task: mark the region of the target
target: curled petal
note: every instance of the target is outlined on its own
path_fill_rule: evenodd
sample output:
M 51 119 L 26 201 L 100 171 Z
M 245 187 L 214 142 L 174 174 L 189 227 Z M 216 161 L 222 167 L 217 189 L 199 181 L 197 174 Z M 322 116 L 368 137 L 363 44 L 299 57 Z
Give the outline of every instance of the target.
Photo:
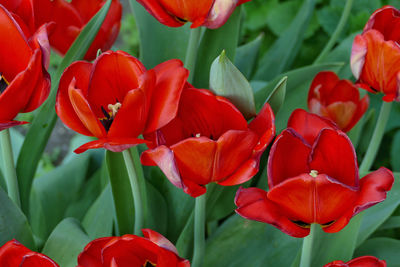
M 365 63 L 365 59 L 367 52 L 367 43 L 363 36 L 361 35 L 357 35 L 354 40 L 351 53 L 350 65 L 354 76 L 357 79 L 359 79 Z
M 228 19 L 236 7 L 238 3 L 238 0 L 215 0 L 211 9 L 206 19 L 203 24 L 206 27 L 213 29 L 221 27 Z M 196 27 L 198 25 L 192 25 L 192 27 Z
M 152 242 L 158 245 L 158 246 L 168 250 L 178 255 L 178 252 L 175 246 L 166 238 L 162 235 L 150 229 L 142 229 L 143 236 L 148 239 Z
M 158 0 L 137 0 L 137 2 L 141 4 L 147 11 L 161 23 L 167 26 L 172 27 L 179 27 L 185 24 L 183 23 L 185 22 L 178 21 L 175 16 L 171 15 L 171 13 L 167 12 L 162 5 Z
M 236 206 L 238 207 L 235 211 L 241 216 L 247 219 L 268 223 L 273 225 L 285 233 L 290 235 L 294 237 L 304 237 L 308 235 L 310 231 L 310 229 L 300 227 L 288 219 L 285 215 L 281 213 L 280 208 L 268 199 L 267 194 L 265 191 L 258 188 L 251 188 L 245 189 L 241 187 L 236 193 L 235 202 Z

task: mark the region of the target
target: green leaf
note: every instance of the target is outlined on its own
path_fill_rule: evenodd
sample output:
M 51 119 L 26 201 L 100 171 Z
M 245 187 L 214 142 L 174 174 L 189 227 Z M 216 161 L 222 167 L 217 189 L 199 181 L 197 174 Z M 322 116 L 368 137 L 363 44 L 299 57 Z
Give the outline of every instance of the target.
M 236 65 L 242 74 L 248 79 L 250 79 L 253 73 L 259 56 L 260 48 L 261 45 L 264 38 L 264 34 L 262 32 L 259 36 L 252 41 L 237 48 L 235 62 L 235 67 Z
M 280 80 L 266 100 L 266 102 L 270 104 L 271 107 L 275 114 L 279 111 L 284 102 L 285 98 L 287 85 L 287 81 L 288 77 L 286 76 Z
M 35 245 L 30 227 L 25 216 L 21 211 L 0 187 L 0 246 L 1 246 L 10 240 L 15 239 L 24 245 L 33 250 L 35 250 Z
M 30 213 L 32 228 L 35 234 L 42 240 L 46 240 L 48 236 L 56 225 L 64 218 L 70 204 L 79 197 L 80 190 L 85 181 L 89 160 L 89 155 L 83 154 L 66 164 L 58 167 L 46 174 L 35 179 L 32 185 Z
M 379 230 L 383 230 L 392 229 L 400 228 L 400 216 L 392 216 L 382 224 L 379 228 Z
M 139 3 L 134 0 L 129 0 L 130 4 L 132 8 L 138 28 L 140 39 L 140 59 L 147 68 L 151 68 L 164 61 L 175 58 L 180 59 L 183 61 L 185 57 L 187 45 L 187 41 L 189 37 L 189 24 L 183 27 L 175 28 L 164 26 L 148 13 Z
M 390 156 L 392 169 L 394 171 L 400 171 L 400 152 L 399 154 L 400 148 L 400 131 L 397 131 L 393 138 L 393 142 L 391 148 L 391 152 Z
M 232 63 L 227 57 L 225 51 L 222 51 L 221 55 L 217 57 L 214 61 L 211 66 L 210 73 L 210 90 L 216 94 L 227 98 L 240 110 L 244 117 L 248 119 L 253 117 L 256 115 L 253 91 L 250 84 L 244 76 Z
M 395 239 L 389 238 L 374 238 L 369 240 L 368 240 L 361 246 L 357 249 L 355 253 L 355 257 L 370 255 L 386 261 L 388 267 L 400 267 L 400 241 Z
M 187 220 L 185 225 L 176 243 L 176 247 L 178 251 L 180 256 L 187 259 L 192 257 L 193 253 L 194 235 L 194 211 L 193 209 L 190 215 L 190 216 Z
M 303 5 L 290 25 L 262 58 L 259 63 L 259 67 L 255 75 L 254 79 L 269 81 L 287 69 L 291 65 L 297 54 L 303 41 L 304 35 L 308 26 L 314 10 L 315 0 L 305 0 Z
M 246 220 L 237 215 L 233 215 L 223 223 L 211 237 L 207 240 L 206 255 L 204 266 L 224 266 L 235 267 L 250 266 L 254 267 L 275 266 L 290 266 L 293 261 L 296 257 L 301 245 L 301 239 L 291 237 L 270 225 L 258 222 Z
M 82 228 L 79 222 L 72 218 L 67 218 L 60 222 L 51 234 L 46 242 L 44 247 L 42 253 L 50 257 L 62 267 L 75 267 L 77 264 L 77 258 L 80 252 L 82 252 L 84 247 L 91 241 Z
M 27 134 L 19 156 L 17 162 L 16 170 L 18 178 L 22 206 L 22 210 L 27 214 L 29 209 L 29 197 L 31 186 L 37 167 L 38 163 L 57 120 L 57 118 L 54 107 L 56 94 L 60 78 L 65 68 L 75 61 L 83 58 L 95 37 L 103 22 L 107 14 L 111 4 L 111 0 L 108 0 L 98 12 L 87 24 L 78 36 L 66 54 L 52 79 L 52 88 L 48 99 L 40 109 L 33 122 Z
M 111 236 L 113 231 L 113 225 L 115 214 L 115 210 L 114 210 L 112 193 L 110 184 L 104 188 L 102 193 L 89 209 L 82 221 L 82 225 L 88 234 L 90 239 L 94 239 L 106 236 Z
M 228 57 L 234 61 L 236 53 L 236 48 L 238 44 L 239 32 L 241 16 L 241 8 L 236 8 L 236 9 L 227 22 L 221 27 L 217 29 L 206 29 L 203 35 L 198 51 L 198 55 L 196 63 L 194 79 L 194 85 L 198 88 L 208 88 L 210 67 L 215 58 L 224 50 L 225 50 Z

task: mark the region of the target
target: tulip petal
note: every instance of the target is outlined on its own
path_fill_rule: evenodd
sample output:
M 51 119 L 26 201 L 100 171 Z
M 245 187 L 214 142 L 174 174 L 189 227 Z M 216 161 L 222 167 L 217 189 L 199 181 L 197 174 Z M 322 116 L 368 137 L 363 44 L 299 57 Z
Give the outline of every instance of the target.
M 362 99 L 358 102 L 357 109 L 351 121 L 347 126 L 343 128 L 343 131 L 346 132 L 353 128 L 361 118 L 364 114 L 368 108 L 369 104 L 369 97 L 367 93 Z
M 263 138 L 263 142 L 268 144 L 274 136 L 275 134 L 275 117 L 273 112 L 272 109 L 268 103 L 265 103 L 263 107 L 259 113 L 249 124 L 248 128 L 255 132 L 262 140 Z M 272 132 L 272 137 L 271 135 Z
M 323 128 L 337 129 L 337 126 L 330 120 L 319 116 L 315 114 L 309 113 L 304 110 L 300 109 L 295 109 L 292 113 L 288 121 L 287 127 L 293 129 L 303 137 L 307 141 L 309 145 L 313 145 L 313 144 L 319 133 Z
M 16 126 L 26 124 L 29 122 L 21 121 L 10 121 L 8 122 L 0 122 L 0 131 Z
M 213 6 L 209 12 L 207 17 L 203 24 L 206 27 L 211 29 L 215 29 L 220 27 L 225 24 L 228 19 L 235 9 L 238 3 L 238 0 L 214 0 Z
M 241 187 L 236 193 L 235 202 L 236 206 L 238 207 L 235 211 L 241 216 L 247 219 L 254 220 L 262 222 L 271 224 L 279 229 L 285 233 L 294 237 L 304 237 L 308 235 L 310 231 L 310 229 L 300 227 L 291 221 L 284 215 L 280 211 L 279 207 L 269 200 L 266 192 L 258 188 L 251 188 L 245 189 Z
M 189 71 L 183 67 L 183 63 L 179 60 L 170 60 L 160 64 L 154 68 L 157 78 L 157 82 L 150 107 L 149 116 L 145 131 L 145 133 L 152 132 L 166 125 L 176 116 L 178 109 L 178 105 L 183 88 L 189 75 Z
M 213 172 L 211 178 L 212 176 L 212 181 L 219 181 L 227 177 L 233 173 L 252 156 L 253 150 L 259 139 L 257 135 L 252 130 L 244 131 L 230 130 L 225 133 L 218 139 L 215 154 L 214 163 L 212 168 Z M 249 179 L 252 177 L 243 177 L 244 181 Z
M 9 241 L 3 245 L 0 249 L 0 266 L 19 266 L 19 265 L 23 258 L 25 254 L 32 252 L 27 248 L 14 239 L 14 240 Z
M 42 254 L 36 253 L 35 254 L 26 256 L 24 258 L 20 264 L 19 266 L 22 267 L 58 267 L 58 264 L 57 264 L 52 260 L 46 256 Z
M 241 184 L 246 182 L 251 179 L 254 175 L 256 175 L 259 169 L 259 158 L 255 158 L 253 157 L 244 162 L 235 172 L 222 181 L 217 181 L 218 184 L 224 186 L 231 186 Z
M 141 156 L 141 161 L 143 165 L 152 166 L 156 165 L 160 168 L 171 183 L 175 186 L 184 190 L 184 192 L 194 197 L 204 194 L 206 192 L 206 188 L 202 186 L 188 180 L 183 180 L 180 175 L 175 158 L 174 159 L 174 154 L 167 146 L 161 145 L 154 149 L 150 149 L 143 152 Z
M 121 51 L 113 52 L 111 50 L 100 55 L 93 64 L 93 70 L 91 74 L 87 98 L 93 111 L 97 117 L 103 117 L 102 107 L 106 109 L 110 103 L 113 105 L 118 102 L 123 103 L 126 93 L 139 87 L 139 78 L 146 70 L 140 61 L 126 53 Z
M 114 239 L 114 237 L 102 237 L 104 238 L 99 238 L 94 240 L 87 244 L 83 251 L 79 254 L 78 259 L 78 267 L 102 267 L 101 256 L 102 250 L 105 245 Z
M 315 170 L 319 173 L 323 173 L 344 184 L 354 187 L 358 187 L 359 176 L 358 175 L 358 164 L 354 148 L 349 138 L 343 132 L 329 129 L 323 129 L 320 134 L 313 147 L 311 154 L 311 159 L 310 166 L 311 170 Z
M 375 29 L 383 34 L 386 40 L 392 40 L 398 42 L 400 38 L 400 31 L 398 30 L 400 26 L 400 11 L 392 6 L 384 6 L 373 13 L 366 24 L 363 31 L 365 32 L 371 29 Z
M 309 173 L 310 170 L 308 165 L 309 159 L 309 155 L 311 151 L 311 147 L 305 143 L 304 139 L 291 129 L 286 129 L 276 139 L 271 149 L 268 164 L 268 183 L 271 188 L 285 180 L 303 173 Z
M 357 105 L 358 99 L 356 103 L 350 101 L 342 102 L 336 102 L 331 104 L 326 107 L 326 110 L 330 119 L 336 123 L 338 127 L 344 131 L 353 120 L 353 117 L 357 110 Z
M 92 64 L 87 62 L 82 61 L 78 61 L 73 63 L 68 67 L 64 71 L 63 75 L 61 77 L 57 93 L 56 100 L 56 110 L 57 114 L 64 124 L 75 131 L 83 135 L 92 136 L 92 134 L 80 120 L 71 103 L 69 96 L 68 89 L 72 79 L 76 79 L 76 87 L 81 89 L 84 95 L 86 95 L 89 83 L 89 79 L 92 66 Z
M 314 177 L 308 174 L 302 174 L 302 175 L 286 180 L 273 188 L 268 193 L 268 199 L 275 203 L 280 209 L 283 214 L 295 221 L 300 221 L 309 224 L 313 223 L 326 224 L 334 221 L 344 214 L 348 209 L 349 203 L 354 203 L 357 197 L 357 190 L 349 187 L 329 178 L 324 174 Z
M 170 251 L 178 255 L 178 252 L 175 246 L 166 238 L 162 235 L 157 232 L 150 229 L 142 229 L 143 236 L 148 239 L 152 242 L 158 245 L 158 246 Z
M 0 69 L 3 76 L 5 76 L 6 80 L 11 81 L 15 78 L 17 74 L 25 70 L 29 63 L 33 53 L 21 29 L 8 11 L 4 7 L 0 5 L 0 36 L 3 36 L 3 39 L 0 43 Z
M 353 74 L 356 79 L 359 79 L 363 70 L 365 62 L 365 57 L 367 53 L 367 42 L 365 39 L 362 35 L 357 35 L 354 40 L 353 43 L 352 47 L 351 54 L 350 66 Z
M 158 0 L 158 1 L 168 13 L 172 14 L 177 17 L 181 20 L 185 20 L 193 22 L 198 21 L 203 21 L 208 15 L 212 6 L 215 1 L 213 0 L 205 0 L 199 1 L 191 0 L 189 1 L 185 0 Z
M 126 95 L 121 107 L 116 115 L 114 120 L 112 123 L 108 133 L 108 138 L 117 137 L 129 137 L 134 138 L 143 132 L 148 114 L 149 104 L 147 103 L 150 96 L 146 95 L 146 91 L 151 91 L 154 86 L 156 78 L 154 72 L 150 70 L 143 75 L 143 82 L 140 87 L 140 88 L 129 91 Z
M 328 98 L 334 88 L 339 81 L 339 79 L 337 75 L 333 72 L 329 71 L 322 71 L 317 74 L 313 80 L 309 90 L 308 99 L 309 108 L 311 111 L 310 105 L 310 101 L 315 98 L 316 99 L 322 102 L 323 106 L 327 104 L 323 101 Z
M 177 19 L 164 9 L 164 7 L 160 4 L 158 0 L 137 0 L 137 2 L 141 4 L 147 11 L 149 13 L 161 23 L 167 26 L 172 27 L 179 27 L 183 25 L 184 23 L 177 20 Z
M 68 90 L 70 101 L 77 115 L 81 121 L 90 132 L 94 136 L 98 138 L 102 138 L 106 136 L 106 132 L 103 126 L 92 110 L 88 102 L 83 95 L 82 91 L 75 87 L 76 82 L 74 78 L 70 83 Z

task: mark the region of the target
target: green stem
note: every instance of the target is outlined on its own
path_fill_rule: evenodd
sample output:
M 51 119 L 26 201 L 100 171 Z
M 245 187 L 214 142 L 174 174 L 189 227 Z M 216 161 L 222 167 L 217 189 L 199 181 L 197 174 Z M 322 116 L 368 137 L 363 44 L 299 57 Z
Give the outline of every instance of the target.
M 319 63 L 322 61 L 331 50 L 332 49 L 347 23 L 353 4 L 354 0 L 347 0 L 339 22 L 335 30 L 327 44 L 314 62 L 314 64 Z
M 377 153 L 382 140 L 387 122 L 389 118 L 392 104 L 392 102 L 383 102 L 381 108 L 380 112 L 375 129 L 366 153 L 358 171 L 362 174 L 366 174 L 370 169 L 373 163 Z
M 9 197 L 10 197 L 19 208 L 20 206 L 20 200 L 18 182 L 15 168 L 12 148 L 10 134 L 9 129 L 4 129 L 6 130 L 1 131 L 1 147 L 3 159 L 3 166 L 4 170 L 3 173 L 5 177 Z
M 315 237 L 316 227 L 318 227 L 318 224 L 314 224 L 313 222 L 310 227 L 310 234 L 306 237 L 303 240 L 302 252 L 301 256 L 300 267 L 311 267 L 312 259 L 312 253 L 313 245 Z
M 206 202 L 207 198 L 205 193 L 203 195 L 196 198 L 195 207 L 195 211 L 194 234 L 194 254 L 191 267 L 202 267 L 203 263 L 205 251 L 205 226 L 206 206 Z
M 131 187 L 131 188 L 133 195 L 135 211 L 135 215 L 134 234 L 137 235 L 141 235 L 141 231 L 143 224 L 143 209 L 142 198 L 140 190 L 140 187 L 133 159 L 129 149 L 127 149 L 122 152 L 130 181 Z
M 192 82 L 194 73 L 198 49 L 201 33 L 201 27 L 191 29 L 190 33 L 189 42 L 186 53 L 185 62 L 185 66 L 190 72 L 188 80 L 188 82 Z

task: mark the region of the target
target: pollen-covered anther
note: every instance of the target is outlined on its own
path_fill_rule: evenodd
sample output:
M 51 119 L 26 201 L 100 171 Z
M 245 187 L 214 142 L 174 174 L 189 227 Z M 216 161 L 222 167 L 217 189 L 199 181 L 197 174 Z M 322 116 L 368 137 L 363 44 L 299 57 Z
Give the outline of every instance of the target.
M 111 113 L 111 117 L 113 117 L 114 118 L 118 111 L 121 107 L 122 106 L 121 103 L 118 102 L 114 104 L 110 104 L 109 103 L 108 108 Z
M 316 170 L 311 170 L 309 174 L 311 176 L 314 178 L 316 178 L 318 175 L 318 171 Z

